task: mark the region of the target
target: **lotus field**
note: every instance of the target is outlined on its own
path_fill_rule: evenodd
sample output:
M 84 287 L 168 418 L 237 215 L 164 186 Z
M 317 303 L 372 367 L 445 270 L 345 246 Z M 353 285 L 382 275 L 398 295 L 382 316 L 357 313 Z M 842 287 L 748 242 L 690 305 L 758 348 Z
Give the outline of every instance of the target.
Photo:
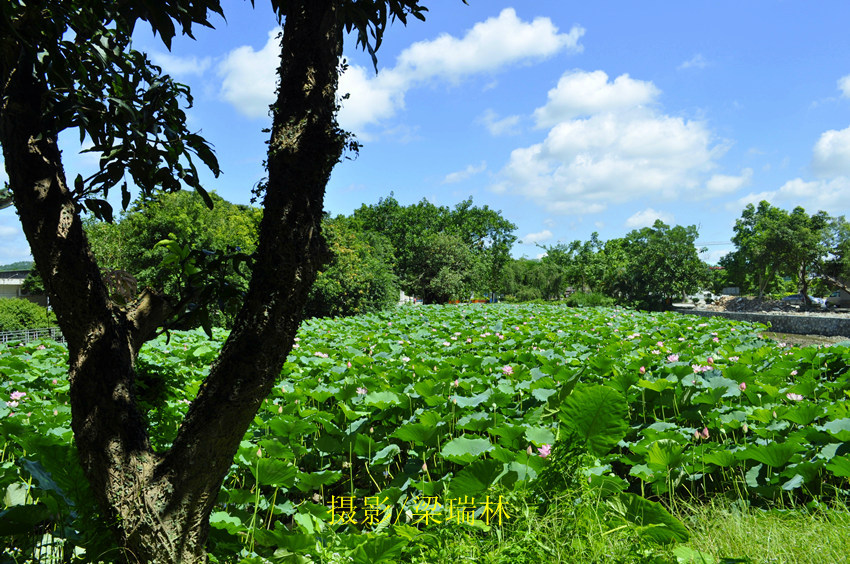
M 850 484 L 849 342 L 829 347 L 793 348 L 758 337 L 765 327 L 670 313 L 643 313 L 620 309 L 573 309 L 556 306 L 461 305 L 400 308 L 383 314 L 305 322 L 278 382 L 244 438 L 211 519 L 210 549 L 213 560 L 321 562 L 323 549 L 357 562 L 397 561 L 432 527 L 451 525 L 493 535 L 518 515 L 521 496 L 543 499 L 554 476 L 580 483 L 585 497 L 598 505 L 607 531 L 627 531 L 659 543 L 687 542 L 688 529 L 667 511 L 678 499 L 699 502 L 722 496 L 764 506 L 843 503 Z M 64 346 L 46 341 L 0 349 L 2 453 L 0 477 L 5 509 L 0 515 L 0 541 L 9 555 L 48 533 L 91 555 L 109 551 L 104 525 L 90 499 L 73 451 Z M 152 426 L 154 444 L 166 449 L 226 334 L 218 331 L 213 342 L 200 332 L 185 332 L 147 344 L 139 357 L 139 395 Z

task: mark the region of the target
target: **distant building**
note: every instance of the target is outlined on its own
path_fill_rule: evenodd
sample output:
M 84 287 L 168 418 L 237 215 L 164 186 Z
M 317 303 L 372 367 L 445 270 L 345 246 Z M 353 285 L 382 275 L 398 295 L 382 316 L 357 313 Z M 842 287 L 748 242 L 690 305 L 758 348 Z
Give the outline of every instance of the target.
M 22 291 L 22 286 L 29 273 L 29 270 L 14 270 L 8 271 L 0 272 L 0 298 L 20 298 L 28 300 L 43 306 L 47 306 L 47 298 L 43 295 L 28 295 Z

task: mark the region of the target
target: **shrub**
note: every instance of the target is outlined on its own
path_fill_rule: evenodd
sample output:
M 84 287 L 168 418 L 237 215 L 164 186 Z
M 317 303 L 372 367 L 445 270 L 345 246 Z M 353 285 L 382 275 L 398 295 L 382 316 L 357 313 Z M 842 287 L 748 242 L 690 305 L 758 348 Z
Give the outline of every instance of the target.
M 593 293 L 575 292 L 565 299 L 563 303 L 568 306 L 573 307 L 591 307 L 610 306 L 614 305 L 615 301 L 614 299 L 603 294 L 594 292 Z
M 51 313 L 48 315 L 47 310 L 37 304 L 24 299 L 11 298 L 7 299 L 0 299 L 0 331 L 10 331 L 45 327 L 56 323 L 55 315 Z

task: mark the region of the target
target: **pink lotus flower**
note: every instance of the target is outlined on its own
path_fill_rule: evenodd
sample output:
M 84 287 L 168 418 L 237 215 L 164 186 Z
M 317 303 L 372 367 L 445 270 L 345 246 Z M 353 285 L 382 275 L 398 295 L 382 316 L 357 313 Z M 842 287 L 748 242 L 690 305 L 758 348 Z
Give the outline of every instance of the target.
M 544 458 L 548 457 L 551 453 L 551 445 L 547 444 L 543 444 L 539 449 L 538 453 L 540 457 Z
M 453 387 L 458 387 L 459 385 L 459 381 L 460 380 L 456 379 L 455 380 L 452 384 Z
M 26 392 L 15 391 L 10 394 L 10 396 L 11 400 L 16 401 L 21 399 L 26 396 Z
M 746 390 L 747 386 L 745 382 L 741 382 L 739 385 L 739 390 L 743 392 L 744 391 Z
M 714 358 L 709 356 L 707 359 L 707 363 L 710 365 L 712 365 L 714 362 Z
M 644 366 L 641 366 L 639 370 L 640 374 L 645 374 L 646 370 Z
M 802 395 L 794 393 L 787 393 L 786 396 L 789 400 L 796 401 L 801 401 L 804 399 Z
M 795 376 L 799 373 L 798 372 L 796 369 L 791 371 L 790 375 Z
M 510 365 L 506 365 L 502 367 L 502 372 L 507 375 L 512 375 L 514 371 L 512 367 Z
M 701 433 L 701 437 L 704 439 L 708 439 L 709 437 L 709 432 L 706 426 L 704 428 Z
M 676 362 L 679 360 L 679 355 L 677 354 L 672 354 L 668 356 L 667 357 L 667 361 L 671 363 Z
M 367 394 L 367 388 L 365 387 L 360 387 L 356 388 L 356 393 L 359 395 L 363 395 Z

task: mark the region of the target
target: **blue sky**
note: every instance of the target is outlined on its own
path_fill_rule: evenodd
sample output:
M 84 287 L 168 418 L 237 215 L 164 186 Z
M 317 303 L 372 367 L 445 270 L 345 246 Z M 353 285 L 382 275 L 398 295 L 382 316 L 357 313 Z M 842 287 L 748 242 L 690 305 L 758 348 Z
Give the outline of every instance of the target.
M 392 26 L 379 53 L 379 72 L 376 77 L 369 58 L 347 41 L 346 55 L 351 67 L 341 80 L 340 92 L 351 94 L 340 113 L 341 126 L 355 132 L 364 145 L 358 158 L 338 164 L 327 190 L 326 209 L 333 214 L 349 214 L 363 203 L 375 203 L 392 192 L 405 205 L 426 198 L 436 204 L 452 206 L 471 195 L 475 203 L 497 209 L 518 226 L 515 256 L 537 257 L 542 246 L 588 238 L 596 230 L 603 239 L 620 237 L 659 218 L 670 224 L 697 225 L 711 263 L 731 249 L 732 226 L 747 203 L 766 199 L 779 207 L 842 215 L 850 210 L 850 35 L 846 31 L 850 8 L 847 2 L 735 1 L 600 1 L 594 2 L 471 0 L 431 0 L 428 21 Z M 169 73 L 191 86 L 196 104 L 188 112 L 191 126 L 213 143 L 224 173 L 206 184 L 231 202 L 248 203 L 251 188 L 263 175 L 262 168 L 278 51 L 274 16 L 262 0 L 255 9 L 242 0 L 223 0 L 227 21 L 216 20 L 216 31 L 198 31 L 197 40 L 177 39 L 170 53 L 148 33 L 139 32 L 133 41 Z M 29 253 L 12 209 L 0 211 L 0 264 L 28 258 Z M 71 178 L 96 166 L 96 157 L 75 154 L 79 146 L 64 145 L 66 171 Z

